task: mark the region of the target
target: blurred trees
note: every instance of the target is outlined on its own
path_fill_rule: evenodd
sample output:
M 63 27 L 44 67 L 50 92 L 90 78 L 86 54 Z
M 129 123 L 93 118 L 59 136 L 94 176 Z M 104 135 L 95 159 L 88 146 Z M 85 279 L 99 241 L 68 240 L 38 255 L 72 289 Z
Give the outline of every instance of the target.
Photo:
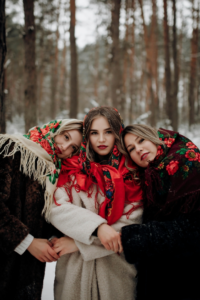
M 35 31 L 34 8 L 34 0 L 23 0 L 24 9 L 25 25 L 24 39 L 25 55 L 25 61 L 24 84 L 24 105 L 25 127 L 26 133 L 32 127 L 36 125 L 37 121 L 37 115 L 36 110 L 37 112 L 36 91 L 36 83 L 37 85 L 36 79 L 35 56 L 35 35 L 36 35 Z
M 6 26 L 8 51 L 6 61 L 7 68 L 6 85 L 6 119 L 12 121 L 16 114 L 26 115 L 23 100 L 23 91 L 27 90 L 26 85 L 34 87 L 34 80 L 23 70 L 28 61 L 32 65 L 31 70 L 35 67 L 36 84 L 34 89 L 37 101 L 37 120 L 33 121 L 43 123 L 51 118 L 66 117 L 81 117 L 92 107 L 98 105 L 112 105 L 118 108 L 126 124 L 130 122 L 144 122 L 156 126 L 170 127 L 177 131 L 180 125 L 186 123 L 191 126 L 200 120 L 200 43 L 199 34 L 200 26 L 199 13 L 200 0 L 194 0 L 162 0 L 88 0 L 88 6 L 84 8 L 83 2 L 79 0 L 35 0 L 35 23 L 33 32 L 31 25 L 24 25 L 16 19 L 20 12 L 9 9 L 6 18 Z M 95 15 L 95 22 L 89 26 L 93 28 L 93 42 L 85 42 L 83 47 L 77 47 L 80 36 L 80 27 L 84 27 L 88 23 L 89 15 Z M 27 27 L 29 27 L 28 34 L 35 34 L 35 59 L 33 52 L 34 46 L 27 52 L 23 46 L 23 37 L 28 38 Z M 6 0 L 10 3 L 19 8 L 20 4 L 17 0 Z M 85 31 L 85 39 L 92 34 Z M 80 15 L 85 13 L 85 17 L 80 22 Z M 30 109 L 32 115 L 36 115 L 34 110 Z M 26 52 L 29 58 L 25 60 Z M 33 1 L 27 0 L 27 4 Z M 31 97 L 35 95 L 32 91 Z
M 5 67 L 4 67 L 6 55 L 6 44 L 5 25 L 5 0 L 2 0 L 0 3 L 0 21 L 1 19 L 0 26 L 0 133 L 5 133 L 6 128 L 5 117 Z
M 71 59 L 70 62 L 71 70 L 70 68 L 71 73 L 70 78 L 70 118 L 75 118 L 77 117 L 78 107 L 78 68 L 76 42 L 75 33 L 76 13 L 76 4 L 75 0 L 70 0 L 70 56 Z

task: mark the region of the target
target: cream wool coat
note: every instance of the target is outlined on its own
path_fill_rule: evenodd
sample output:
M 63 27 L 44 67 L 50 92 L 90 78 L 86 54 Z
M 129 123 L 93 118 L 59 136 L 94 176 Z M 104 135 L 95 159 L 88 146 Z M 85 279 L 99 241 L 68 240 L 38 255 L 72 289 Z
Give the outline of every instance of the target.
M 58 261 L 56 269 L 55 286 L 55 300 L 124 300 L 135 300 L 136 274 L 136 270 L 134 266 L 127 263 L 123 254 L 118 255 L 111 251 L 105 249 L 97 237 L 91 235 L 99 225 L 108 222 L 98 215 L 98 211 L 95 205 L 96 186 L 94 186 L 94 190 L 91 198 L 88 198 L 86 193 L 82 191 L 78 193 L 72 187 L 73 204 L 69 202 L 69 198 L 64 188 L 58 188 L 55 194 L 55 198 L 59 206 L 53 204 L 50 219 L 52 224 L 66 235 L 74 239 L 80 251 L 71 254 L 67 254 L 61 257 Z M 124 214 L 112 227 L 118 231 L 121 231 L 121 227 L 130 224 L 139 224 L 142 220 L 142 208 L 135 210 L 130 216 L 128 220 Z M 102 203 L 105 199 L 103 195 L 98 194 L 98 203 Z M 123 212 L 127 212 L 132 206 L 126 205 Z

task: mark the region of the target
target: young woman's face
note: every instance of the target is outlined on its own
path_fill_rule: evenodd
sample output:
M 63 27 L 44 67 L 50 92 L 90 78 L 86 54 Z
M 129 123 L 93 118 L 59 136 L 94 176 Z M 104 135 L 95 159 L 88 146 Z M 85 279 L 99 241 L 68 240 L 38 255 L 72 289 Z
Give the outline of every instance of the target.
M 89 135 L 89 140 L 91 148 L 95 151 L 101 160 L 105 156 L 111 153 L 115 143 L 115 137 L 113 132 L 106 118 L 102 116 L 99 117 L 93 120 L 90 130 Z
M 125 134 L 124 142 L 127 150 L 132 160 L 139 166 L 145 168 L 148 166 L 149 162 L 153 160 L 156 156 L 157 152 L 157 147 L 155 144 L 148 140 L 141 138 L 140 137 L 130 133 Z
M 71 131 L 66 131 L 59 135 L 55 136 L 54 140 L 57 146 L 56 153 L 57 157 L 61 159 L 64 159 L 68 157 L 72 154 L 76 152 L 80 146 L 82 141 L 82 137 L 81 133 L 77 130 L 69 130 Z

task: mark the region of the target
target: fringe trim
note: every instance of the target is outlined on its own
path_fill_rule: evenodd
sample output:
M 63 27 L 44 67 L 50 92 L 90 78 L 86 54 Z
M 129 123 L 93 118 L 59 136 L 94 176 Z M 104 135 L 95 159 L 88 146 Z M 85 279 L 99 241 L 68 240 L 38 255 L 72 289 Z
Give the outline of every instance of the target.
M 21 154 L 20 166 L 20 170 L 24 174 L 30 177 L 32 176 L 34 180 L 36 180 L 41 184 L 42 188 L 46 188 L 46 176 L 49 174 L 53 173 L 53 172 L 55 168 L 52 168 L 52 163 L 51 165 L 47 163 L 47 161 L 40 158 L 34 153 L 32 152 L 24 146 L 22 142 L 18 141 L 17 142 L 13 140 L 9 137 L 1 137 L 0 140 L 0 148 L 7 142 L 8 142 L 0 153 L 4 155 L 4 157 L 8 157 L 13 156 L 13 159 L 15 154 L 18 150 Z M 43 209 L 42 211 L 42 215 L 44 215 L 46 220 L 48 221 L 50 216 L 53 198 L 53 196 L 49 191 L 45 190 L 44 197 L 45 204 Z M 10 150 L 9 152 L 11 146 L 14 142 L 14 147 L 11 152 Z

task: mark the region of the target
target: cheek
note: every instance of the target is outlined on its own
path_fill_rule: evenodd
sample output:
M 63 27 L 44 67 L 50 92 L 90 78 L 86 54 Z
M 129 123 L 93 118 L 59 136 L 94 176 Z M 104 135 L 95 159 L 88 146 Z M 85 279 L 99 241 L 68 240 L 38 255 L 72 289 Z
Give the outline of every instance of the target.
M 95 140 L 95 136 L 91 135 L 89 138 L 89 142 L 92 146 L 93 145 Z
M 112 146 L 113 147 L 115 143 L 115 136 L 110 136 L 110 140 L 109 138 L 110 142 L 110 146 Z

